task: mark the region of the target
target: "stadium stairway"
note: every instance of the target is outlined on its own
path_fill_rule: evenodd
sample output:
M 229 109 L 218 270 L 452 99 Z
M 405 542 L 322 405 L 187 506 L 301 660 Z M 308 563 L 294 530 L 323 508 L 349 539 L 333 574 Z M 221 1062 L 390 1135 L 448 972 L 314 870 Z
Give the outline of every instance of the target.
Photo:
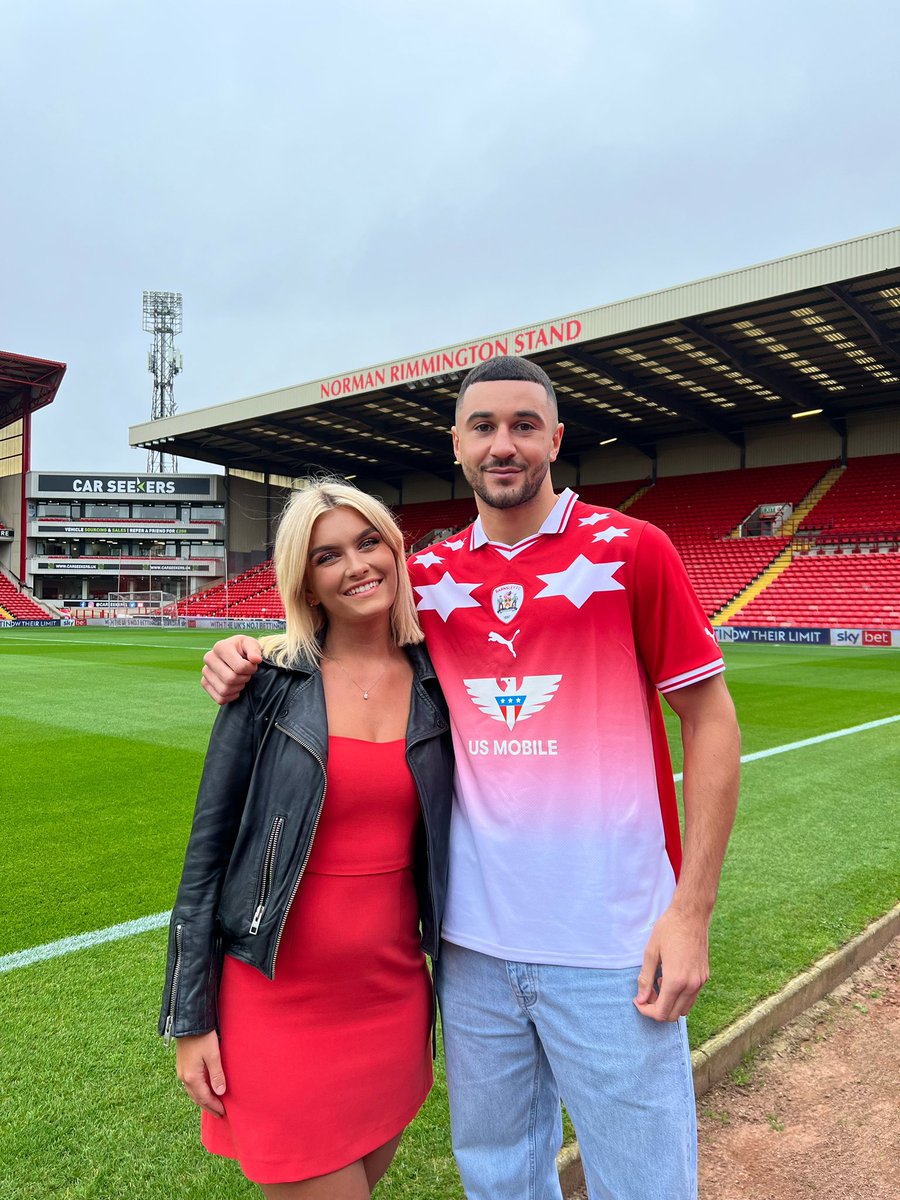
M 793 536 L 803 521 L 838 481 L 841 477 L 846 468 L 836 464 L 828 470 L 822 478 L 814 486 L 794 510 L 792 516 L 784 525 L 782 531 L 787 536 Z
M 631 495 L 618 505 L 619 511 L 625 511 L 647 493 L 653 485 L 651 481 L 638 488 L 632 495 Z
M 710 619 L 714 626 L 725 624 L 772 584 L 780 576 L 791 566 L 794 551 L 792 545 L 788 545 L 774 560 L 759 577 L 754 580 L 741 592 Z

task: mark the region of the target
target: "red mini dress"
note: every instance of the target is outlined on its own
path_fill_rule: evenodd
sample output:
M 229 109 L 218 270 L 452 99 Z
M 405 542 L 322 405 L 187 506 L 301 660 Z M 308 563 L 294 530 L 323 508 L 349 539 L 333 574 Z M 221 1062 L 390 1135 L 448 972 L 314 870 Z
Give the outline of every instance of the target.
M 379 744 L 331 736 L 324 806 L 307 866 L 287 918 L 272 981 L 244 962 L 225 956 L 219 997 L 220 1047 L 226 1083 L 224 1119 L 202 1113 L 202 1142 L 209 1152 L 238 1159 L 246 1176 L 256 1183 L 286 1183 L 333 1172 L 363 1157 L 402 1131 L 423 1104 L 432 1083 L 431 1039 L 432 987 L 419 936 L 417 899 L 413 876 L 414 846 L 421 819 L 419 799 L 405 759 L 405 740 Z

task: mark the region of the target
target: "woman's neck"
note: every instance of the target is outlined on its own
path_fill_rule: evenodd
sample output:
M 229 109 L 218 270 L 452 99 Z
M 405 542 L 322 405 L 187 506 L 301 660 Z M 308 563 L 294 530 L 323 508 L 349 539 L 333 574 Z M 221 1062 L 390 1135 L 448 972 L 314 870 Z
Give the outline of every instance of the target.
M 330 623 L 324 642 L 323 653 L 328 657 L 338 660 L 349 659 L 376 661 L 390 659 L 403 652 L 394 642 L 389 622 L 383 623 L 379 622 L 377 626 L 353 624 L 353 625 Z

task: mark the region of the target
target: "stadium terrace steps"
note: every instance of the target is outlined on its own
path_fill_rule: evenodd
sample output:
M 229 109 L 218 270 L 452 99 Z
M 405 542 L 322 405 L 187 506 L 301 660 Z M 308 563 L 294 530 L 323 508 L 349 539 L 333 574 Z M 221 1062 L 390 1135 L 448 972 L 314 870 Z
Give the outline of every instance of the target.
M 652 485 L 643 479 L 576 488 L 584 502 L 614 508 L 659 525 L 677 546 L 706 613 L 719 625 L 727 623 L 804 623 L 793 619 L 794 588 L 783 588 L 784 580 L 806 580 L 796 570 L 800 560 L 819 560 L 855 590 L 857 586 L 836 562 L 851 557 L 871 559 L 860 583 L 856 603 L 827 609 L 842 614 L 837 624 L 900 624 L 900 615 L 895 614 L 900 587 L 890 563 L 882 573 L 881 561 L 900 561 L 900 454 L 853 460 L 845 471 L 826 461 L 665 478 Z M 283 612 L 271 559 L 179 602 L 179 613 L 188 616 L 282 618 Z M 848 498 L 859 492 L 863 499 L 851 509 L 877 515 L 895 529 L 876 545 L 879 553 L 850 555 L 850 543 L 859 544 L 857 536 L 822 536 L 818 513 L 843 490 L 849 477 L 855 486 Z M 407 547 L 431 531 L 465 527 L 477 513 L 473 498 L 402 505 L 396 509 Z M 736 538 L 730 535 L 761 503 L 791 502 L 799 532 L 795 536 Z M 827 623 L 799 589 L 797 613 L 814 625 Z M 889 580 L 894 596 L 874 598 L 868 589 Z
M 651 489 L 653 483 L 649 482 L 640 487 L 631 495 L 624 500 L 618 507 L 620 511 L 626 511 Z
M 729 539 L 723 541 L 698 543 L 681 546 L 681 556 L 701 604 L 707 614 L 717 613 L 727 604 L 744 591 L 748 584 L 761 575 L 789 543 L 785 538 L 755 538 L 736 541 Z
M 759 577 L 753 580 L 744 590 L 711 618 L 714 625 L 723 625 L 740 612 L 753 600 L 770 586 L 790 566 L 793 554 L 792 546 L 788 544 L 776 557 Z
M 846 468 L 840 465 L 836 465 L 831 467 L 815 485 L 794 510 L 792 516 L 785 524 L 782 532 L 789 536 L 793 536 L 807 517 L 817 506 L 839 480 Z
M 13 581 L 4 572 L 0 570 L 0 605 L 3 613 L 8 614 L 0 619 L 13 621 L 18 620 L 48 620 L 51 616 L 47 609 L 33 600 L 22 592 Z
M 888 454 L 850 460 L 836 484 L 799 525 L 804 533 L 816 533 L 820 540 L 843 535 L 853 535 L 858 540 L 873 542 L 885 540 L 896 541 L 900 532 L 900 454 Z
M 687 545 L 725 538 L 761 504 L 783 502 L 797 505 L 828 469 L 828 462 L 815 462 L 667 477 L 660 479 L 630 506 L 629 515 L 652 522 L 665 530 L 679 549 Z
M 791 565 L 770 587 L 745 605 L 736 624 L 826 627 L 831 626 L 900 628 L 900 552 L 878 553 L 857 552 L 851 554 L 794 556 Z
M 469 524 L 475 519 L 476 509 L 474 497 L 449 500 L 413 503 L 400 506 L 394 511 L 403 532 L 405 546 L 408 551 L 426 535 L 440 530 L 461 528 Z

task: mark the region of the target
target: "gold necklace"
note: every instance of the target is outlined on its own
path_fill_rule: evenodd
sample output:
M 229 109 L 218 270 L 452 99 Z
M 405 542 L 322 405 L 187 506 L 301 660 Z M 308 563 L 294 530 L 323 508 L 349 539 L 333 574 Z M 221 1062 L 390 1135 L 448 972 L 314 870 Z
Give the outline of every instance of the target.
M 338 660 L 325 653 L 324 657 L 335 664 L 347 677 L 361 693 L 364 700 L 368 700 L 370 691 L 374 689 L 386 673 L 389 665 L 385 667 L 381 673 L 374 682 L 364 688 L 354 679 Z

